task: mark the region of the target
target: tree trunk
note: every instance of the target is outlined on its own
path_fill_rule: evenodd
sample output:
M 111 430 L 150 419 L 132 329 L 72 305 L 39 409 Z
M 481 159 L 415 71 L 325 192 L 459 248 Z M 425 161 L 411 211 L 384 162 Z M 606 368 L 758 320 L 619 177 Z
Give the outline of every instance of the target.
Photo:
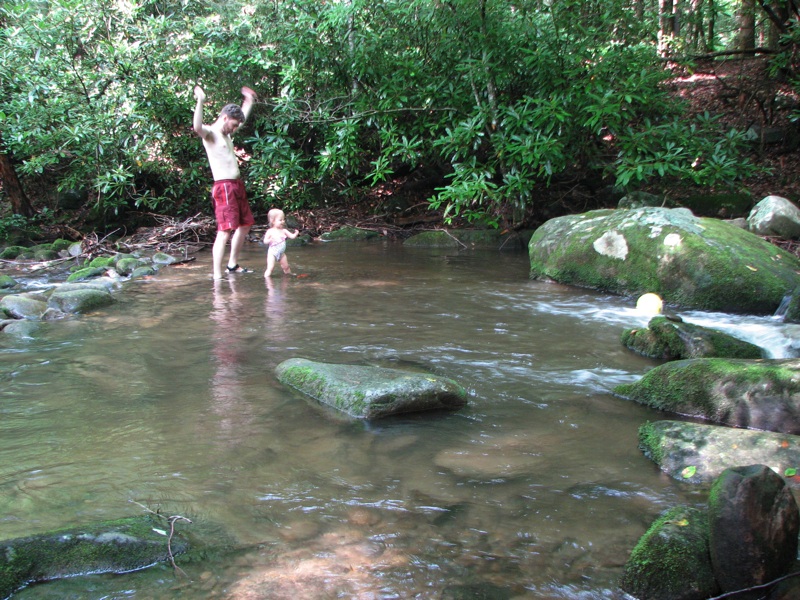
M 737 20 L 739 27 L 739 33 L 737 37 L 736 44 L 738 50 L 751 50 L 755 48 L 755 0 L 742 0 L 737 15 Z
M 33 216 L 34 212 L 33 207 L 24 192 L 18 178 L 10 157 L 3 149 L 2 138 L 0 133 L 0 181 L 4 190 L 10 201 L 13 213 L 27 217 Z
M 659 20 L 658 43 L 658 48 L 660 56 L 667 56 L 670 52 L 670 43 L 673 37 L 677 35 L 676 0 L 659 0 Z

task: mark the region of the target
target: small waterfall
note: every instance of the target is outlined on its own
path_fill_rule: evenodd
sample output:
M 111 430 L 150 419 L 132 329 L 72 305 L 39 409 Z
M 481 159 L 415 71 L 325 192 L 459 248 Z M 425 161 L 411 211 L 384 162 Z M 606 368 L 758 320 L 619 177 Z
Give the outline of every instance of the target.
M 783 298 L 779 306 L 774 313 L 773 318 L 778 320 L 782 320 L 786 313 L 789 305 L 793 297 L 793 293 L 789 293 Z

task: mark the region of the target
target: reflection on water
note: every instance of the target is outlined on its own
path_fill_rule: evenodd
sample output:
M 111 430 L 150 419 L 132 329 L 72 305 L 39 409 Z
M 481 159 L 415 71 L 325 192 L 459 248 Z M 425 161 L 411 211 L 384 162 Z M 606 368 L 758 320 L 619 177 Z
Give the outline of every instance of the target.
M 0 537 L 8 538 L 141 512 L 136 502 L 215 527 L 234 539 L 235 550 L 184 567 L 187 577 L 176 576 L 166 565 L 123 576 L 96 575 L 34 586 L 17 595 L 21 598 L 623 598 L 615 586 L 631 548 L 660 511 L 676 503 L 703 503 L 704 492 L 664 477 L 637 449 L 637 427 L 661 414 L 610 396 L 613 386 L 636 379 L 657 363 L 628 352 L 618 341 L 623 328 L 646 325 L 648 317 L 636 313 L 633 301 L 528 280 L 525 254 L 424 251 L 379 243 L 293 248 L 296 277 L 237 275 L 215 284 L 208 278 L 210 258 L 164 271 L 155 279 L 128 284 L 116 305 L 80 319 L 45 324 L 39 339 L 25 342 L 5 337 L 0 343 Z M 414 415 L 372 423 L 350 423 L 275 381 L 274 367 L 288 357 L 424 369 L 456 379 L 470 392 L 469 406 L 451 415 Z M 684 319 L 733 329 L 757 328 L 776 356 L 786 351 L 776 321 L 690 313 Z M 250 248 L 248 265 L 264 259 L 256 248 Z

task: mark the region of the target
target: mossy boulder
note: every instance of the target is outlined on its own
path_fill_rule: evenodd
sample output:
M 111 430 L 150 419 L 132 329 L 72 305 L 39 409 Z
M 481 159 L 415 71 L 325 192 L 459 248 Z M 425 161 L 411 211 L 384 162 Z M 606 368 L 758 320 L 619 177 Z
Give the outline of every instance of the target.
M 57 289 L 50 296 L 48 300 L 48 306 L 62 312 L 71 314 L 82 313 L 86 313 L 114 303 L 114 299 L 107 289 L 103 288 L 89 287 L 75 289 Z
M 9 260 L 15 259 L 23 254 L 28 252 L 28 250 L 25 246 L 13 245 L 5 248 L 0 252 L 0 259 Z
M 91 267 L 108 268 L 114 266 L 116 261 L 115 257 L 111 256 L 98 256 L 91 260 L 88 266 Z
M 169 559 L 168 538 L 156 530 L 168 529 L 164 522 L 145 516 L 98 523 L 84 527 L 63 530 L 29 537 L 0 541 L 0 597 L 5 598 L 31 583 L 92 573 L 122 573 L 142 569 Z M 170 548 L 174 556 L 185 552 L 188 545 L 179 533 L 172 537 Z
M 668 510 L 655 521 L 634 548 L 626 564 L 620 586 L 626 592 L 640 600 L 701 600 L 717 595 L 719 590 L 713 573 L 709 550 L 708 517 L 706 511 L 689 507 L 679 506 Z
M 117 261 L 116 266 L 116 270 L 122 275 L 129 275 L 139 267 L 147 264 L 147 262 L 135 257 L 126 257 Z
M 158 265 L 169 265 L 174 264 L 179 261 L 177 258 L 169 254 L 162 252 L 156 252 L 152 257 L 153 264 Z
M 67 251 L 73 243 L 72 241 L 61 238 L 52 241 L 52 248 L 57 252 Z
M 0 275 L 0 289 L 7 289 L 15 287 L 17 285 L 17 281 L 13 278 L 7 275 Z
M 628 329 L 623 332 L 621 339 L 623 345 L 640 354 L 651 358 L 669 360 L 718 357 L 725 358 L 759 359 L 764 357 L 764 352 L 760 347 L 716 330 L 685 322 L 679 319 L 664 317 L 654 317 L 649 323 L 647 328 Z
M 68 282 L 76 282 L 104 275 L 107 269 L 100 267 L 90 267 L 92 266 L 82 268 L 69 275 L 67 279 Z
M 276 369 L 277 378 L 284 384 L 295 388 L 307 395 L 352 417 L 364 419 L 374 419 L 404 413 L 434 410 L 450 410 L 462 408 L 467 402 L 467 392 L 453 380 L 425 373 L 378 367 L 323 363 L 297 358 L 282 362 Z
M 156 269 L 151 265 L 142 265 L 133 270 L 130 275 L 131 279 L 153 276 L 157 273 Z
M 693 483 L 710 483 L 726 469 L 751 464 L 764 464 L 783 477 L 791 487 L 800 487 L 800 440 L 798 436 L 768 432 L 747 430 L 689 422 L 664 420 L 643 424 L 639 430 L 639 446 L 645 455 L 658 465 L 661 470 L 677 480 Z
M 379 237 L 378 232 L 361 228 L 351 227 L 343 227 L 333 231 L 323 233 L 320 237 L 321 240 L 326 242 L 343 241 L 360 241 L 373 239 Z
M 751 428 L 800 435 L 800 359 L 782 359 L 753 361 L 732 359 L 690 359 L 667 363 L 654 368 L 636 382 L 620 385 L 614 388 L 614 394 L 656 409 L 704 419 L 734 427 Z
M 32 253 L 35 260 L 42 261 L 52 260 L 59 257 L 58 251 L 53 248 L 52 244 L 39 244 L 41 245 L 32 246 L 28 251 Z
M 4 296 L 0 301 L 0 314 L 3 314 L 12 319 L 18 319 L 41 320 L 48 307 L 46 300 L 42 295 L 24 293 Z
M 646 207 L 632 210 L 601 210 L 551 219 L 534 232 L 529 245 L 532 278 L 549 280 L 634 297 L 650 292 L 658 294 L 668 303 L 687 308 L 736 313 L 774 314 L 788 292 L 796 288 L 800 259 L 751 233 L 721 220 L 695 217 L 689 210 Z

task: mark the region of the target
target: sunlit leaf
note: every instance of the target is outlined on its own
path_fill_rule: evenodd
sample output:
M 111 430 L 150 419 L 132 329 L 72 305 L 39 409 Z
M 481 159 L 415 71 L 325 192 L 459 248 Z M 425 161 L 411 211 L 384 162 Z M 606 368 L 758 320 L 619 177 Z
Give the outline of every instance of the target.
M 797 475 L 797 469 L 792 467 L 793 468 L 787 468 L 783 474 L 787 477 L 793 477 Z
M 687 479 L 693 477 L 696 473 L 697 469 L 696 466 L 687 466 L 681 471 L 681 475 L 682 477 Z

